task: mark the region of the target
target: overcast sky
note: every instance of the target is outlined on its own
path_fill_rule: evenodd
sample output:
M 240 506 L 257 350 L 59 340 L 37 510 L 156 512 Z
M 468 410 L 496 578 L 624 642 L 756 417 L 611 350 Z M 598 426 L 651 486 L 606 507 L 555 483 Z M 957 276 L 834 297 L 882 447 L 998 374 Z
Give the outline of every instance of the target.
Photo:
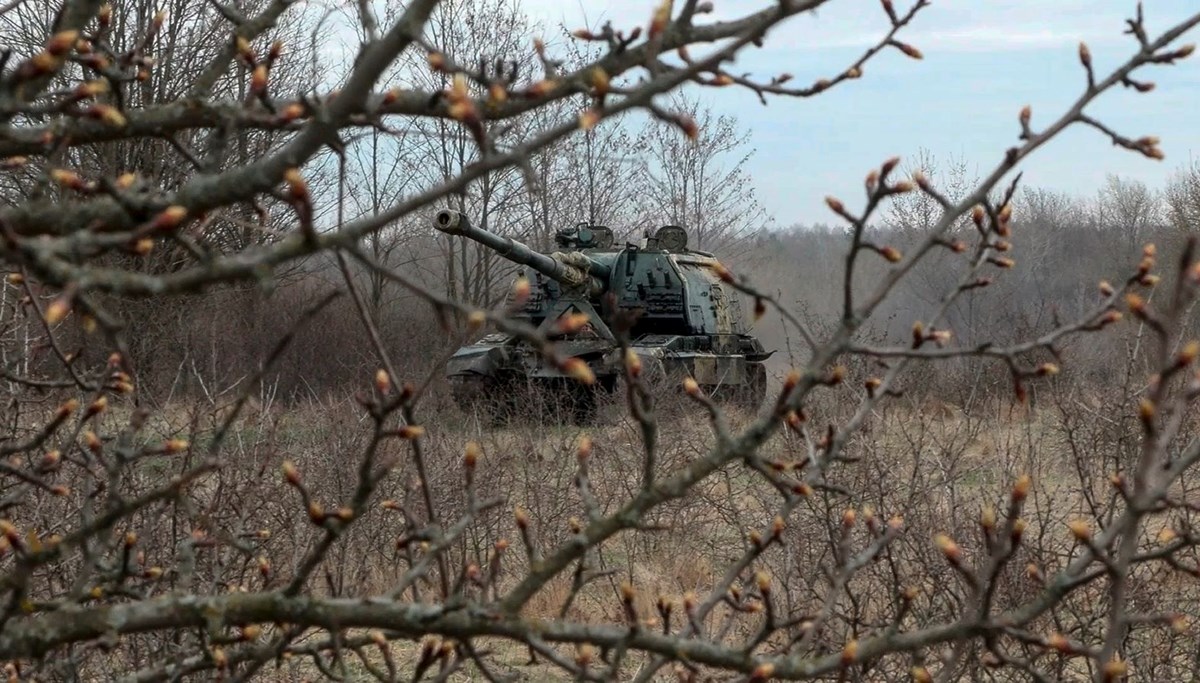
M 1035 128 L 1059 113 L 1080 93 L 1084 78 L 1076 54 L 1080 39 L 1089 43 L 1098 72 L 1105 72 L 1132 53 L 1134 41 L 1122 33 L 1136 0 L 935 0 L 902 36 L 925 53 L 924 61 L 913 61 L 892 49 L 866 66 L 865 77 L 814 99 L 772 99 L 765 108 L 750 91 L 732 88 L 702 91 L 705 98 L 718 112 L 734 114 L 751 134 L 756 153 L 750 163 L 761 199 L 779 225 L 830 221 L 831 215 L 822 200 L 827 193 L 858 201 L 865 172 L 892 154 L 911 159 L 923 147 L 939 158 L 964 160 L 979 174 L 993 167 L 1006 147 L 1016 141 L 1018 110 L 1032 104 Z M 1159 135 L 1167 158 L 1159 162 L 1115 148 L 1092 129 L 1071 130 L 1044 148 L 1025 167 L 1025 183 L 1084 195 L 1096 192 L 1108 172 L 1139 179 L 1158 189 L 1172 172 L 1200 157 L 1200 55 L 1178 65 L 1146 69 L 1140 78 L 1156 82 L 1157 90 L 1145 96 L 1123 89 L 1111 91 L 1090 110 L 1128 136 Z M 795 17 L 768 36 L 765 48 L 745 53 L 734 69 L 768 77 L 786 70 L 802 84 L 840 71 L 888 29 L 878 0 L 834 0 L 818 14 Z M 553 24 L 596 27 L 610 18 L 618 29 L 646 23 L 654 0 L 521 0 L 531 17 Z M 1147 21 L 1152 37 L 1197 8 L 1196 0 L 1146 0 Z M 728 18 L 762 5 L 764 0 L 714 0 L 716 18 Z M 1179 43 L 1200 42 L 1198 30 Z M 908 6 L 908 0 L 895 0 L 898 10 Z

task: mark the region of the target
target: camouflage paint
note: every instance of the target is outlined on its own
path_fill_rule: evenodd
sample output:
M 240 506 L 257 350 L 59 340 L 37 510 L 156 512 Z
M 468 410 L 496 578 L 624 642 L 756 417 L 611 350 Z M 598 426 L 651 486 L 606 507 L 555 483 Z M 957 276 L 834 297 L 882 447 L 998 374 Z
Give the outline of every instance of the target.
M 543 255 L 529 250 L 523 245 L 473 227 L 460 215 L 438 219 L 443 231 L 473 239 L 526 267 L 524 274 L 530 281 L 530 294 L 514 315 L 549 335 L 560 354 L 585 361 L 597 377 L 596 386 L 611 389 L 624 370 L 624 358 L 606 321 L 619 311 L 639 313 L 631 337 L 631 350 L 641 358 L 646 372 L 674 382 L 691 375 L 707 391 L 731 386 L 737 395 L 758 402 L 765 394 L 765 360 L 771 355 L 745 327 L 739 292 L 719 278 L 719 262 L 711 253 L 686 250 L 686 231 L 676 226 L 665 226 L 666 241 L 683 250 L 670 251 L 658 247 L 657 238 L 648 237 L 644 245 L 599 245 L 560 231 L 560 247 L 577 246 Z M 565 375 L 544 361 L 534 347 L 507 335 L 489 335 L 460 349 L 449 361 L 446 372 L 456 387 L 455 400 L 469 401 L 508 380 L 561 382 Z M 587 315 L 587 324 L 576 334 L 554 337 L 556 322 L 571 312 Z

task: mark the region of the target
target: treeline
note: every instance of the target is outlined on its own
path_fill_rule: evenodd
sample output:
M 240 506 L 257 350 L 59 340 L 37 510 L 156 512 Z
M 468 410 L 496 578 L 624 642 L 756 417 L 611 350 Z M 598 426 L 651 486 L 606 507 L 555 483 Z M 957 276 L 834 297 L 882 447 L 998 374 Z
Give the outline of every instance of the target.
M 980 274 L 991 282 L 956 301 L 947 311 L 941 326 L 953 332 L 952 347 L 1015 343 L 1047 332 L 1058 324 L 1078 320 L 1099 310 L 1102 280 L 1118 285 L 1135 275 L 1146 245 L 1152 245 L 1163 279 L 1156 286 L 1135 288 L 1154 307 L 1174 285 L 1170 274 L 1188 240 L 1195 237 L 1200 213 L 1200 164 L 1181 165 L 1162 189 L 1114 175 L 1091 195 L 1075 196 L 1031 186 L 1016 192 L 1010 251 L 994 255 L 1012 260 L 1010 266 L 987 265 Z M 762 233 L 753 238 L 753 274 L 764 290 L 774 293 L 817 330 L 829 325 L 841 315 L 845 255 L 850 238 L 844 228 L 819 225 Z M 942 248 L 906 276 L 865 328 L 862 343 L 902 346 L 910 341 L 914 322 L 926 323 L 940 307 L 946 281 L 963 281 L 969 255 Z M 1086 388 L 1105 389 L 1125 381 L 1112 370 L 1146 357 L 1153 349 L 1152 334 L 1125 312 L 1125 320 L 1097 335 L 1064 338 L 1059 345 L 1062 358 L 1038 358 L 1062 366 L 1060 381 L 1075 382 Z M 908 390 L 961 399 L 977 392 L 1012 392 L 1011 375 L 1003 365 L 981 373 L 981 364 L 946 360 L 935 374 L 926 370 L 908 381 Z M 938 216 L 932 200 L 915 192 L 898 198 L 869 236 L 874 242 L 911 250 Z M 771 347 L 794 350 L 797 361 L 805 360 L 802 340 L 771 313 L 762 323 L 762 334 Z M 962 165 L 940 164 L 926 153 L 914 161 L 940 188 L 969 187 L 971 179 L 961 183 Z M 893 265 L 880 258 L 860 262 L 855 292 L 870 292 Z M 975 245 L 973 225 L 957 225 L 954 237 Z M 1184 320 L 1200 335 L 1195 313 L 1188 312 Z

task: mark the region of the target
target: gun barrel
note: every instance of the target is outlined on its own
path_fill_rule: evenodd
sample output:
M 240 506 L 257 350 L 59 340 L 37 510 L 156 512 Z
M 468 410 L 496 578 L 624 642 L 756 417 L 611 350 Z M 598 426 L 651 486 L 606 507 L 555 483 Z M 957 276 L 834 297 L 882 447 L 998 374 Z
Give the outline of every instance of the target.
M 603 291 L 605 284 L 597 275 L 607 275 L 606 271 L 597 274 L 596 270 L 604 270 L 602 266 L 589 260 L 589 266 L 585 272 L 580 268 L 555 259 L 531 249 L 523 243 L 474 226 L 465 215 L 460 212 L 451 210 L 440 210 L 434 218 L 434 228 L 447 234 L 465 237 L 482 244 L 505 258 L 518 264 L 528 266 L 548 277 L 560 282 L 569 282 L 578 280 L 581 274 L 589 279 L 589 289 L 594 292 Z

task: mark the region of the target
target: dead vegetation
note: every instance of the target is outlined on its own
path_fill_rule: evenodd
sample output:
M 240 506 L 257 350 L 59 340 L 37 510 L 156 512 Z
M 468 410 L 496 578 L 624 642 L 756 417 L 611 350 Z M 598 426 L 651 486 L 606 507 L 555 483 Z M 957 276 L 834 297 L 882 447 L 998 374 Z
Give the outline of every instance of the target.
M 1062 113 L 1013 108 L 1014 142 L 978 180 L 958 182 L 887 159 L 865 170 L 862 197 L 826 198 L 838 229 L 735 239 L 739 255 L 715 275 L 743 292 L 784 348 L 767 400 L 754 412 L 717 404 L 693 384 L 651 388 L 635 355 L 624 366 L 623 390 L 586 429 L 539 418 L 493 428 L 452 405 L 439 368 L 462 340 L 498 328 L 535 342 L 560 366 L 559 350 L 493 306 L 506 295 L 503 264 L 489 254 L 403 233 L 444 204 L 496 212 L 493 228 L 545 237 L 564 211 L 548 188 L 581 164 L 610 181 L 623 173 L 595 151 L 620 149 L 622 136 L 590 137 L 631 111 L 652 117 L 660 145 L 708 145 L 682 100 L 662 101 L 686 84 L 808 99 L 868 75 L 879 56 L 922 57 L 902 36 L 930 3 L 880 3 L 888 25 L 877 44 L 839 72 L 802 84 L 729 72 L 733 58 L 791 17 L 816 10 L 823 2 L 769 2 L 733 21 L 709 21 L 709 2 L 661 3 L 644 26 L 579 31 L 561 62 L 543 42 L 498 65 L 454 50 L 463 33 L 484 47 L 521 29 L 511 7 L 417 0 L 381 13 L 369 2 L 339 7 L 357 39 L 335 92 L 319 77 L 325 16 L 284 0 L 174 5 L 189 22 L 172 22 L 148 1 L 65 0 L 55 11 L 21 0 L 0 5 L 9 50 L 0 55 L 0 382 L 0 654 L 11 678 L 41 680 L 461 680 L 1182 680 L 1195 671 L 1200 564 L 1193 468 L 1200 459 L 1196 306 L 1200 275 L 1185 173 L 1155 219 L 1144 193 L 1117 182 L 1098 200 L 1095 226 L 1041 193 L 1020 194 L 1019 165 L 1068 128 L 1083 128 L 1152 162 L 1169 142 L 1115 130 L 1090 115 L 1093 102 L 1116 88 L 1152 98 L 1151 75 L 1187 62 L 1198 14 L 1153 34 L 1138 7 L 1126 25 L 1128 55 L 1107 73 L 1080 46 L 1081 90 Z M 660 183 L 652 205 L 685 200 L 713 243 L 736 238 L 742 226 Z M 596 212 L 621 199 L 603 182 L 568 186 Z M 714 147 L 695 150 L 709 178 Z M 807 269 L 794 269 L 794 251 L 811 251 Z M 425 148 L 399 145 L 411 133 Z

